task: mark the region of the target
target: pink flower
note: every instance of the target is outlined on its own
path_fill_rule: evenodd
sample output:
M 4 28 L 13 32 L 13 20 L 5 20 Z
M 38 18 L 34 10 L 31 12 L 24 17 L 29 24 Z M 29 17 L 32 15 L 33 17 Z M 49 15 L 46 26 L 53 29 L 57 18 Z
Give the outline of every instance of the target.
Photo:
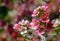
M 42 33 L 39 32 L 39 30 L 35 30 L 37 31 L 34 31 L 34 35 L 37 36 L 39 36 L 41 38 L 40 41 L 46 41 L 45 37 L 41 34 L 44 34 L 44 32 Z
M 35 30 L 40 26 L 40 24 L 39 20 L 35 19 L 32 19 L 32 21 L 29 25 L 28 27 L 32 29 L 36 29 Z
M 41 25 L 38 29 L 40 34 L 44 34 L 45 32 L 45 26 Z
M 42 14 L 39 19 L 40 19 L 41 22 L 46 22 L 49 18 L 46 14 Z
M 46 19 L 48 15 L 49 16 L 50 15 L 50 12 L 48 6 L 40 6 L 38 7 L 33 11 L 32 17 L 36 17 L 36 16 L 39 16 L 40 17 L 41 14 L 42 14 L 42 18 L 44 14 L 44 19 Z M 41 13 L 41 10 L 45 11 L 43 13 Z M 45 18 L 46 17 L 46 18 Z
M 42 34 L 41 35 L 45 33 L 45 27 L 41 25 L 38 29 L 33 32 L 35 36 L 38 36 L 38 34 Z M 36 35 L 36 33 L 37 33 L 37 34 Z
M 39 26 L 40 24 L 39 20 L 38 20 L 34 18 L 33 20 L 32 18 L 32 24 L 33 22 L 35 26 Z
M 13 29 L 17 29 L 16 30 L 20 28 L 20 24 L 15 24 L 13 28 Z
M 33 12 L 32 17 L 38 16 L 39 12 L 36 8 Z

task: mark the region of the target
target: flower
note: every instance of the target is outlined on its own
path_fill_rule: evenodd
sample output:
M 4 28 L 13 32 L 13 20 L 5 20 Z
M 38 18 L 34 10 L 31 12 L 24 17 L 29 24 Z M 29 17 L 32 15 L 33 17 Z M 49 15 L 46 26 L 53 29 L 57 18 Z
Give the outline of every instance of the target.
M 30 22 L 27 20 L 22 20 L 20 21 L 19 22 L 19 23 L 14 25 L 14 27 L 13 28 L 19 32 L 20 32 L 21 35 L 25 34 L 26 32 L 27 34 L 27 24 Z
M 32 17 L 38 16 L 39 12 L 39 11 L 35 9 L 32 15 Z
M 27 20 L 22 20 L 17 24 L 24 25 L 26 25 L 30 22 Z
M 42 14 L 39 19 L 40 19 L 41 22 L 46 22 L 48 19 L 49 21 L 49 17 L 45 14 Z
M 34 35 L 39 37 L 40 39 L 40 41 L 46 41 L 45 36 L 44 38 L 43 33 L 40 33 L 37 29 L 35 32 L 34 30 Z
M 47 11 L 48 9 L 48 7 L 46 6 L 40 6 L 36 8 L 33 12 L 32 17 L 34 17 L 38 16 L 41 11 L 39 10 L 42 10 Z
M 39 27 L 40 23 L 39 20 L 35 19 L 32 19 L 32 22 L 28 25 L 31 25 L 27 27 L 31 29 L 33 30 L 35 30 Z
M 13 28 L 14 29 L 18 30 L 20 27 L 20 25 L 19 24 L 15 24 Z
M 21 27 L 21 29 L 19 29 L 21 35 L 25 34 L 26 32 L 27 34 L 27 27 Z
M 44 34 L 45 32 L 45 26 L 41 25 L 38 29 L 40 34 Z

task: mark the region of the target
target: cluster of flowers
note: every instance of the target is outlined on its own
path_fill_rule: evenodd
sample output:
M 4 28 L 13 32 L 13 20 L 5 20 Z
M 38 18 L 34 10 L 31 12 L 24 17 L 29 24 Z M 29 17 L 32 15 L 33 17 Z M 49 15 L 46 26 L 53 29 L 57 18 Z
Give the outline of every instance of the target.
M 50 12 L 48 7 L 46 6 L 39 6 L 38 8 L 33 11 L 32 17 L 32 21 L 26 20 L 23 19 L 16 24 L 14 25 L 13 29 L 18 32 L 19 32 L 20 35 L 26 39 L 26 41 L 29 41 L 27 40 L 32 41 L 46 41 L 46 39 L 44 35 L 47 33 L 45 32 L 49 32 L 52 28 L 53 30 L 53 26 L 54 28 L 56 24 L 59 24 L 58 21 L 56 18 L 57 21 L 54 22 L 54 20 L 51 21 L 49 18 Z
M 28 20 L 22 20 L 19 23 L 14 25 L 13 29 L 14 29 L 19 32 L 20 35 L 21 33 L 22 37 L 25 37 L 28 38 L 26 41 L 28 41 L 29 38 L 29 41 L 38 41 L 40 39 L 41 41 L 45 41 L 45 37 L 41 35 L 44 34 L 44 30 L 43 30 L 44 29 L 44 26 L 40 26 L 40 22 L 38 20 L 34 19 L 32 20 L 32 22 L 30 22 Z M 39 39 L 38 38 L 39 37 Z M 40 28 L 40 29 L 39 29 Z M 41 38 L 41 39 L 40 38 Z
M 53 3 L 52 4 L 50 4 L 50 1 L 47 1 L 46 5 L 44 2 L 41 2 L 42 0 L 12 0 L 13 1 L 14 1 L 12 5 L 11 0 L 3 0 L 4 3 L 4 6 L 6 6 L 7 8 L 9 8 L 10 11 L 8 11 L 8 16 L 11 17 L 11 22 L 10 23 L 7 23 L 5 20 L 0 20 L 0 27 L 4 27 L 4 31 L 8 31 L 9 34 L 9 36 L 11 35 L 12 37 L 9 37 L 9 38 L 13 38 L 13 39 L 11 39 L 10 41 L 12 40 L 12 41 L 46 41 L 47 40 L 47 37 L 49 37 L 50 40 L 50 35 L 48 36 L 48 33 L 50 33 L 53 30 L 55 30 L 58 33 L 55 29 L 52 29 L 57 27 L 57 29 L 60 29 L 60 27 L 58 27 L 60 25 L 60 19 L 59 18 L 56 18 L 58 14 L 57 14 L 58 11 L 60 13 L 60 10 L 56 11 L 57 10 L 55 5 L 53 6 Z M 7 38 L 6 35 L 4 35 L 2 36 L 3 39 L 1 41 L 5 41 L 5 39 Z M 45 5 L 37 7 L 38 5 L 41 5 L 40 2 L 45 4 Z M 60 2 L 59 0 L 57 0 L 57 3 L 59 5 Z M 53 13 L 51 13 L 52 10 L 55 10 L 56 13 L 53 12 Z M 8 39 L 6 41 L 8 40 L 9 41 Z M 39 1 L 37 2 L 37 1 Z M 40 1 L 40 2 L 39 2 Z M 39 3 L 38 2 L 39 2 Z M 57 6 L 58 7 L 58 6 Z M 37 8 L 36 7 L 37 7 Z M 50 8 L 51 7 L 51 8 Z M 35 8 L 36 8 L 36 9 Z M 35 9 L 35 10 L 34 9 Z M 56 10 L 55 9 L 56 9 Z M 34 10 L 34 11 L 33 11 Z M 32 13 L 33 12 L 33 13 Z M 56 15 L 55 14 L 56 14 Z M 59 16 L 58 16 L 59 17 Z M 8 17 L 7 17 L 8 18 Z M 5 18 L 4 19 L 5 19 Z M 8 20 L 9 20 L 9 19 Z M 16 23 L 17 22 L 17 23 Z M 15 23 L 16 23 L 16 24 Z M 14 26 L 13 26 L 14 25 Z M 6 27 L 5 26 L 6 26 Z M 8 26 L 8 27 L 7 27 Z M 7 28 L 6 27 L 7 27 Z M 14 40 L 15 39 L 15 40 Z

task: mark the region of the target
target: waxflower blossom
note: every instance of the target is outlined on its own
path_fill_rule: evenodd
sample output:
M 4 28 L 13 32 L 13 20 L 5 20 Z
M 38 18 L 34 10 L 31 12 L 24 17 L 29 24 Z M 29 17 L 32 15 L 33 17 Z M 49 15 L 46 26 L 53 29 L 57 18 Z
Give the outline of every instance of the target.
M 20 20 L 22 21 L 18 23 L 21 25 L 26 25 L 30 22 L 27 20 Z
M 36 8 L 34 11 L 30 9 L 29 5 L 27 5 L 29 7 L 29 9 L 25 7 L 26 5 L 23 6 L 25 7 L 25 9 L 24 8 L 22 12 L 20 12 L 20 8 L 18 9 L 19 14 L 18 15 L 20 15 L 21 18 L 21 15 L 24 16 L 22 17 L 23 19 L 20 19 L 20 21 L 18 23 L 14 25 L 13 29 L 18 32 L 20 36 L 24 37 L 25 40 L 17 39 L 21 41 L 46 41 L 46 37 L 45 37 L 45 34 L 48 37 L 48 35 L 47 35 L 55 26 L 57 27 L 56 24 L 58 25 L 57 23 L 58 23 L 58 20 L 55 22 L 53 21 L 53 17 L 51 17 L 51 15 L 54 16 L 51 14 L 51 10 L 50 7 L 46 5 L 42 5 Z M 27 2 L 31 0 L 28 0 L 28 1 L 24 0 L 25 5 L 27 3 L 27 4 L 30 4 L 30 2 Z M 28 19 L 28 15 L 29 17 L 32 17 L 31 20 Z M 55 10 L 55 6 L 52 7 L 54 11 Z M 33 11 L 33 13 L 29 11 Z M 27 15 L 27 18 L 26 18 Z M 52 21 L 51 18 L 52 18 Z M 18 7 L 20 7 L 18 6 Z M 30 15 L 32 15 L 30 16 Z M 54 8 L 53 7 L 54 7 Z M 54 13 L 55 14 L 55 13 Z M 24 18 L 23 17 L 24 17 Z M 26 20 L 27 19 L 27 20 Z
M 34 35 L 37 36 L 39 36 L 41 40 L 39 41 L 46 41 L 46 38 L 41 34 L 43 33 L 40 33 L 37 29 L 35 32 L 34 30 Z
M 0 19 L 1 17 L 0 22 L 0 33 L 1 31 L 0 36 L 0 41 L 60 41 L 60 39 L 58 40 L 59 37 L 57 36 L 60 36 L 59 33 L 60 35 L 60 0 L 0 0 L 0 10 L 1 8 L 1 7 L 5 7 L 7 8 L 2 8 L 2 11 L 1 9 L 0 12 Z M 3 11 L 6 9 L 9 9 L 7 11 Z
M 15 24 L 13 28 L 18 32 L 19 32 L 19 34 L 21 34 L 23 37 L 26 37 L 29 38 L 29 41 L 39 41 L 40 40 L 40 41 L 46 41 L 46 38 L 42 35 L 45 34 L 47 30 L 47 32 L 50 31 L 53 28 L 53 24 L 52 21 L 49 19 L 50 11 L 48 11 L 49 8 L 47 6 L 39 6 L 38 8 L 34 10 L 32 15 L 32 21 L 25 20 L 23 19 L 16 24 Z M 35 36 L 37 38 L 37 40 L 34 39 Z M 38 39 L 37 37 L 41 38 L 41 39 Z M 42 10 L 42 11 L 41 10 Z M 42 12 L 43 12 L 43 13 Z M 42 13 L 42 14 L 41 13 Z M 41 14 L 41 15 L 40 15 Z M 39 17 L 38 16 L 39 16 Z M 37 17 L 37 18 L 36 18 Z M 36 34 L 37 33 L 37 34 Z M 27 40 L 26 41 L 27 41 Z
M 35 19 L 32 19 L 32 23 L 31 21 L 29 28 L 34 29 L 32 30 L 36 29 L 35 30 L 40 26 L 40 24 L 39 20 Z
M 20 34 L 24 34 L 27 33 L 27 29 L 26 25 L 29 23 L 28 20 L 23 20 L 17 24 L 14 25 L 16 26 L 12 27 L 20 32 Z
M 46 6 L 40 6 L 36 8 L 33 12 L 32 17 L 35 17 L 39 15 L 41 9 L 42 10 L 46 11 L 48 8 L 47 6 Z
M 40 24 L 39 20 L 35 19 L 32 19 L 32 22 L 30 22 L 27 20 L 22 20 L 18 22 L 18 23 L 14 25 L 13 29 L 15 29 L 18 33 L 19 31 L 19 35 L 20 34 L 24 37 L 30 38 L 29 39 L 29 41 L 35 41 L 35 39 L 31 39 L 37 36 L 38 38 L 40 32 L 41 35 L 44 34 L 44 31 L 40 29 L 39 30 Z M 35 35 L 36 33 L 37 31 L 37 35 Z M 41 36 L 40 38 L 43 40 Z M 36 41 L 40 39 L 36 38 L 38 39 Z M 42 28 L 43 28 L 43 27 L 42 26 Z
M 38 19 L 42 22 L 47 22 L 45 21 L 49 20 L 50 11 L 49 10 L 48 6 L 40 6 L 36 8 L 33 12 L 32 17 L 38 17 Z
M 19 30 L 22 35 L 26 33 L 27 33 L 27 27 L 23 27 L 20 29 Z
M 19 29 L 20 27 L 20 25 L 19 24 L 15 24 L 13 28 L 14 29 Z
M 39 20 L 43 22 L 47 22 L 49 19 L 49 18 L 46 14 L 42 14 Z

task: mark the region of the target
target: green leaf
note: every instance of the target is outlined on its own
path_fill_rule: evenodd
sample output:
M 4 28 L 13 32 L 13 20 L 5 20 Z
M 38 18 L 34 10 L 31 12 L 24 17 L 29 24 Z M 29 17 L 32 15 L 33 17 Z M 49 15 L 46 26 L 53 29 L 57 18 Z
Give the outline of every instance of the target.
M 51 35 L 53 36 L 57 35 L 57 34 L 54 30 Z
M 2 19 L 6 16 L 8 12 L 8 8 L 5 6 L 0 6 L 0 19 Z
M 0 35 L 3 33 L 4 29 L 0 29 Z
M 59 30 L 60 28 L 60 27 L 57 27 L 52 30 Z

